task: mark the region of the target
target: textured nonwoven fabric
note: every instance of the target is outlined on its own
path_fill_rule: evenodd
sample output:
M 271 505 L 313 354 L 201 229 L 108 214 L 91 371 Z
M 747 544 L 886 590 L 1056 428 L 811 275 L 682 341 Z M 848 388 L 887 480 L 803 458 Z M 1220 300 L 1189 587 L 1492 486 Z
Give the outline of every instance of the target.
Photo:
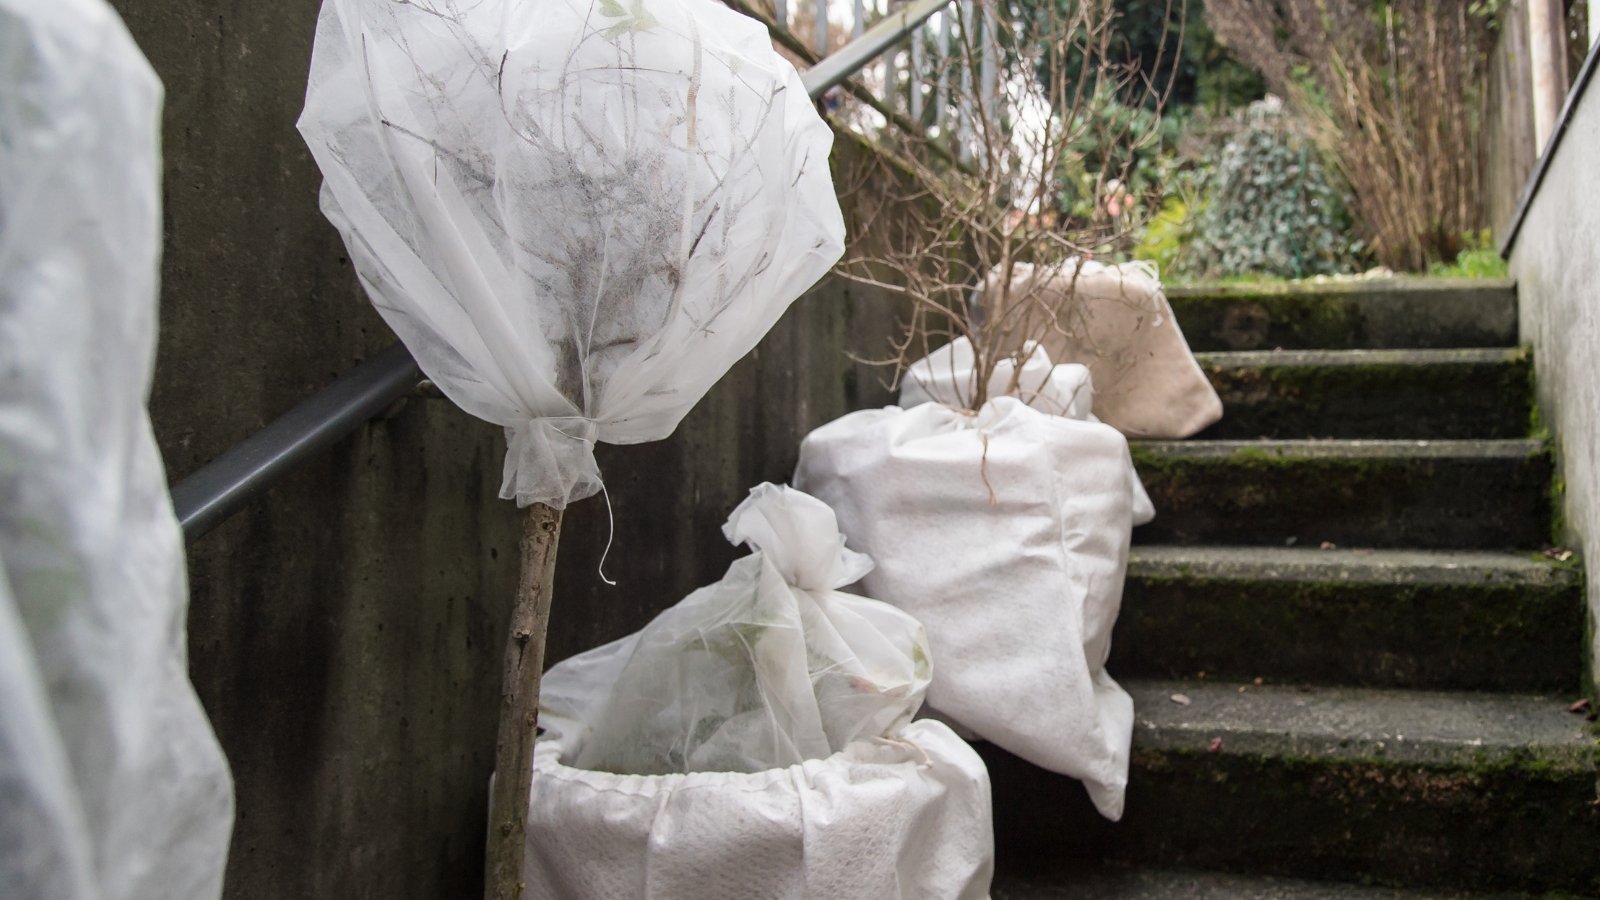
M 844 227 L 827 164 L 833 135 L 814 109 L 792 65 L 776 53 L 762 24 L 705 0 L 481 0 L 443 5 L 387 0 L 324 0 L 318 24 L 306 100 L 298 126 L 323 174 L 322 208 L 342 236 L 371 301 L 438 387 L 467 412 L 505 427 L 509 443 L 500 495 L 524 505 L 539 501 L 559 508 L 600 490 L 593 442 L 632 443 L 664 438 L 717 380 L 842 253 Z
M 1080 779 L 1103 816 L 1121 818 L 1134 714 L 1131 699 L 1104 670 L 1123 587 L 1132 526 L 1154 515 L 1133 469 L 1126 438 L 1106 424 L 1042 412 L 1014 397 L 1000 395 L 973 413 L 940 403 L 859 411 L 817 428 L 802 443 L 794 484 L 830 504 L 849 543 L 874 558 L 877 566 L 861 580 L 860 590 L 910 613 L 925 625 L 936 665 L 927 706 L 963 728 L 1045 768 Z

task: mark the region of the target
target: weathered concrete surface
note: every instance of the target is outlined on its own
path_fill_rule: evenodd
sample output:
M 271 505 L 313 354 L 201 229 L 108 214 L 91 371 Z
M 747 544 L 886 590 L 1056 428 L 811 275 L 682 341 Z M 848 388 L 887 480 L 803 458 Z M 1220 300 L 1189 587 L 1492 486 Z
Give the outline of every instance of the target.
M 1494 349 L 1277 350 L 1199 353 L 1197 359 L 1224 403 L 1224 417 L 1196 437 L 1206 439 L 1261 437 L 1495 439 L 1525 437 L 1530 433 L 1532 408 L 1531 361 L 1525 348 Z
M 1565 483 L 1564 513 L 1570 541 L 1590 560 L 1600 560 L 1600 378 L 1594 364 L 1600 340 L 1600 179 L 1600 79 L 1590 79 L 1584 94 L 1572 100 L 1565 135 L 1557 147 L 1510 251 L 1509 267 L 1519 286 L 1521 334 L 1534 348 L 1539 401 L 1545 422 L 1554 434 L 1558 465 Z M 1589 586 L 1591 673 L 1596 692 L 1600 692 L 1600 668 L 1592 664 L 1600 655 L 1600 638 L 1593 624 L 1600 615 L 1600 582 L 1598 578 Z
M 1106 866 L 1083 866 L 1055 877 L 1012 877 L 1005 873 L 998 874 L 991 895 L 994 900 L 1207 900 L 1485 900 L 1523 898 L 1524 894 L 1443 893 L 1379 888 L 1355 884 L 1162 868 L 1117 868 Z
M 1212 740 L 1220 737 L 1218 753 L 1350 761 L 1383 760 L 1393 763 L 1485 767 L 1514 764 L 1582 777 L 1592 777 L 1595 745 L 1584 718 L 1567 712 L 1568 696 L 1238 684 L 1218 682 L 1136 681 L 1126 685 L 1136 703 L 1135 745 L 1147 751 L 1208 751 Z
M 519 517 L 512 504 L 496 499 L 504 444 L 498 431 L 437 400 L 413 399 L 306 466 L 244 512 L 191 546 L 191 663 L 195 681 L 234 768 L 240 803 L 226 886 L 228 898 L 456 898 L 479 894 L 486 782 L 492 763 L 503 623 L 514 584 Z M 165 127 L 166 234 L 160 343 L 152 410 L 169 475 L 175 482 L 394 339 L 361 295 L 337 235 L 316 209 L 319 175 L 293 127 L 302 102 L 317 0 L 259 3 L 113 0 L 168 88 Z M 574 505 L 562 538 L 550 657 L 553 661 L 631 630 L 696 585 L 715 579 L 732 554 L 718 528 L 729 510 L 757 480 L 787 478 L 803 431 L 860 404 L 883 401 L 875 376 L 844 358 L 847 344 L 876 353 L 893 309 L 832 284 L 801 304 L 691 415 L 676 439 L 654 445 L 603 450 L 617 533 L 605 570 L 621 584 L 606 588 L 595 573 L 609 525 L 600 497 Z
M 999 870 L 1035 881 L 1064 876 L 1084 857 L 1293 877 L 1456 889 L 1562 891 L 1591 897 L 1600 887 L 1593 849 L 1600 840 L 1600 810 L 1593 808 L 1595 742 L 1582 718 L 1565 712 L 1568 697 L 1300 688 L 1207 682 L 1127 682 L 1137 715 L 1125 816 L 1116 824 L 1096 817 L 1079 783 L 1047 773 L 989 745 L 979 745 L 993 780 Z
M 1266 675 L 1275 681 L 1407 688 L 1568 692 L 1581 682 L 1583 605 L 1581 571 L 1528 553 L 1254 547 L 1138 546 L 1130 555 L 1127 581 L 1108 668 L 1117 677 L 1251 678 Z
M 1318 282 L 1176 286 L 1166 292 L 1193 351 L 1229 350 L 1502 347 L 1516 344 L 1516 294 L 1510 281 L 1403 278 Z
M 1550 460 L 1542 442 L 1529 440 L 1473 441 L 1317 440 L 1213 441 L 1134 441 L 1132 457 L 1157 511 L 1154 521 L 1134 530 L 1133 541 L 1145 544 L 1234 544 L 1298 546 L 1411 547 L 1429 549 L 1539 549 L 1548 540 Z

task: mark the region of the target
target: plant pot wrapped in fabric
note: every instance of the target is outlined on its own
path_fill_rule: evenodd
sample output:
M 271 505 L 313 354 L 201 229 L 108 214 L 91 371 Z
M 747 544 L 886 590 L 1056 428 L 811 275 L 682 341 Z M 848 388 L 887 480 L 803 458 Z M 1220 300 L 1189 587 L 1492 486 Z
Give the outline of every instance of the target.
M 1052 360 L 1087 365 L 1095 385 L 1093 413 L 1102 421 L 1129 436 L 1144 438 L 1186 438 L 1216 422 L 1224 414 L 1220 399 L 1190 351 L 1151 263 L 1108 264 L 1074 258 L 1057 265 L 1015 264 L 1009 291 L 997 290 L 998 272 L 992 273 L 979 297 L 986 320 L 1004 315 L 1003 304 L 1021 302 L 1051 310 L 1053 320 L 1034 335 Z
M 883 603 L 836 591 L 871 569 L 870 559 L 846 549 L 831 511 L 814 497 L 768 484 L 755 488 L 724 527 L 730 541 L 749 543 L 756 552 L 735 562 L 721 581 L 696 591 L 633 635 L 567 660 L 546 674 L 541 723 L 546 729 L 536 748 L 525 879 L 532 898 L 815 898 L 819 900 L 977 900 L 987 895 L 993 852 L 989 781 L 981 758 L 946 726 L 934 721 L 912 722 L 932 674 L 923 629 L 912 617 Z
M 846 538 L 878 563 L 860 582 L 865 592 L 907 611 L 924 623 L 938 667 L 927 695 L 937 713 L 1037 765 L 1083 780 L 1100 813 L 1117 820 L 1122 810 L 1133 718 L 1132 700 L 1103 669 L 1122 592 L 1131 528 L 1154 516 L 1121 433 L 1087 416 L 1092 393 L 1088 371 L 1080 365 L 1052 366 L 1038 347 L 1019 365 L 1002 361 L 990 382 L 991 397 L 976 413 L 960 408 L 976 378 L 972 347 L 962 338 L 911 367 L 902 399 L 943 400 L 853 413 L 812 431 L 802 443 L 795 484 L 832 505 Z

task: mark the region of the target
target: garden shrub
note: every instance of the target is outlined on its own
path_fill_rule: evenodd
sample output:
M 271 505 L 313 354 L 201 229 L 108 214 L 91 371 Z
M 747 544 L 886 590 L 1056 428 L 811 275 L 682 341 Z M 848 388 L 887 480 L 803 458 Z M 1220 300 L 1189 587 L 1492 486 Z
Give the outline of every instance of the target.
M 1351 271 L 1361 250 L 1350 238 L 1350 222 L 1339 184 L 1311 140 L 1284 111 L 1276 97 L 1251 104 L 1226 135 L 1213 170 L 1201 179 L 1207 201 L 1192 221 L 1193 239 L 1180 260 L 1184 273 L 1209 277 L 1260 275 L 1294 278 Z

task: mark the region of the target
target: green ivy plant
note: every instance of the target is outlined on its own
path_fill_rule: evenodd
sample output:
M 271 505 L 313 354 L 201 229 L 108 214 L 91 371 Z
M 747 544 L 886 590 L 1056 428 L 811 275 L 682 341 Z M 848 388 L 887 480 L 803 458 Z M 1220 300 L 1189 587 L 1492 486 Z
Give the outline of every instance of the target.
M 1189 274 L 1212 278 L 1249 275 L 1295 278 L 1352 271 L 1357 268 L 1362 247 L 1350 237 L 1350 222 L 1340 187 L 1310 139 L 1296 128 L 1275 97 L 1253 103 L 1235 123 L 1223 144 L 1215 166 L 1201 181 L 1206 201 L 1193 220 L 1192 240 L 1181 262 Z

